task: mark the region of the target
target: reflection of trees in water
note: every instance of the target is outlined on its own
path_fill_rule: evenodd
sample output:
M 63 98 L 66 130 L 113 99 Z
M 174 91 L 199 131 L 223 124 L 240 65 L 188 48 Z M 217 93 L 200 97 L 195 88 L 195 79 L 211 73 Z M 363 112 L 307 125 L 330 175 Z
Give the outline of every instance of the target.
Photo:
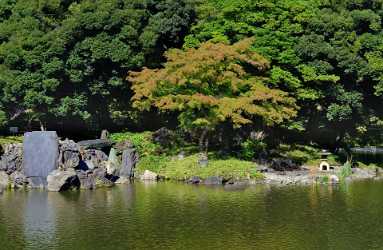
M 5 249 L 20 249 L 25 248 L 26 243 L 23 232 L 23 224 L 22 220 L 25 203 L 25 199 L 27 195 L 25 192 L 4 192 L 0 197 L 0 248 Z
M 353 183 L 348 187 L 335 186 L 281 187 L 257 185 L 238 191 L 227 191 L 223 188 L 165 183 L 149 184 L 137 183 L 133 185 L 122 185 L 114 188 L 89 191 L 58 193 L 49 193 L 33 190 L 29 192 L 7 192 L 0 196 L 0 224 L 0 238 L 1 242 L 0 249 L 85 249 L 119 249 L 184 248 L 203 249 L 207 247 L 221 248 L 252 249 L 259 247 L 263 249 L 312 249 L 316 247 L 326 249 L 349 249 L 353 246 L 358 249 L 383 243 L 383 239 L 371 229 L 382 230 L 381 216 L 383 209 L 382 183 Z

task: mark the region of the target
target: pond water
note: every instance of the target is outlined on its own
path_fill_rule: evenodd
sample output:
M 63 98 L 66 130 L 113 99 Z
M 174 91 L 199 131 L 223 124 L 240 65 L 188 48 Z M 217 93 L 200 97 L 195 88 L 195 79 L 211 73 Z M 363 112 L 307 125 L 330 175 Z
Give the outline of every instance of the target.
M 33 190 L 28 192 L 22 191 L 5 192 L 0 197 L 0 249 L 192 249 L 383 249 L 383 182 L 366 181 L 337 186 L 293 186 L 285 187 L 258 185 L 236 190 L 232 188 L 198 186 L 170 183 L 139 183 L 107 189 L 61 193 L 55 193 Z

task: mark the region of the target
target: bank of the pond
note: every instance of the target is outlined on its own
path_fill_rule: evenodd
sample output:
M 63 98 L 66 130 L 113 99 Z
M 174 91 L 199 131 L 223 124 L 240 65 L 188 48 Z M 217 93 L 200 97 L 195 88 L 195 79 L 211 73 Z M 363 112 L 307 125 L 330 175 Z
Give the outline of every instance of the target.
M 122 133 L 112 134 L 109 138 L 81 141 L 77 142 L 67 139 L 63 140 L 57 137 L 56 132 L 31 132 L 26 138 L 36 138 L 32 141 L 18 137 L 4 137 L 0 139 L 3 150 L 0 162 L 0 188 L 45 188 L 51 191 L 64 191 L 70 189 L 95 189 L 101 187 L 110 187 L 116 184 L 125 184 L 130 182 L 133 178 L 145 181 L 169 180 L 194 184 L 219 185 L 254 184 L 264 183 L 288 185 L 292 184 L 335 183 L 355 180 L 380 178 L 380 168 L 373 166 L 363 166 L 363 168 L 351 168 L 351 165 L 341 165 L 334 156 L 330 157 L 329 162 L 333 167 L 327 171 L 319 171 L 318 150 L 308 146 L 292 146 L 286 145 L 280 146 L 278 154 L 283 157 L 266 159 L 261 163 L 212 151 L 207 154 L 200 154 L 195 146 L 186 144 L 182 145 L 174 144 L 161 145 L 160 140 L 152 132 L 136 133 Z M 47 156 L 52 158 L 50 167 L 34 162 L 35 166 L 31 169 L 27 159 L 36 158 L 43 158 Z M 46 139 L 54 145 L 49 149 L 54 149 L 51 155 L 42 150 Z M 36 149 L 40 149 L 46 153 L 38 155 Z M 41 181 L 37 185 L 35 181 L 37 175 Z M 32 142 L 32 147 L 27 146 Z M 54 135 L 51 139 L 49 134 Z
M 370 179 L 382 179 L 381 172 L 374 169 L 369 169 L 353 168 L 348 176 L 344 176 L 338 171 L 319 171 L 313 168 L 309 169 L 304 167 L 300 170 L 290 171 L 275 171 L 269 168 L 263 172 L 258 171 L 256 167 L 244 164 L 241 168 L 230 165 L 230 161 L 226 162 L 228 167 L 223 169 L 212 166 L 211 168 L 208 166 L 201 168 L 197 164 L 183 165 L 181 161 L 176 163 L 169 163 L 169 168 L 166 166 L 157 173 L 146 169 L 135 178 L 142 181 L 171 181 L 182 182 L 190 184 L 215 185 L 227 185 L 248 184 L 246 185 L 263 184 L 290 185 L 327 184 L 335 184 L 343 182 L 349 182 Z M 180 168 L 173 169 L 175 165 L 182 165 Z M 250 174 L 253 170 L 253 175 Z

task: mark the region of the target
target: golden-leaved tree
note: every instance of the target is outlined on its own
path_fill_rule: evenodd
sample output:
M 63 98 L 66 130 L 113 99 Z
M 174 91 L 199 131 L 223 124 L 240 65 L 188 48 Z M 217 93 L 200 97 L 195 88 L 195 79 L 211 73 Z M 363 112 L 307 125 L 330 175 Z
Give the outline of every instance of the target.
M 261 119 L 265 125 L 271 126 L 282 122 L 297 115 L 297 108 L 294 98 L 288 96 L 286 92 L 268 87 L 265 74 L 270 65 L 267 60 L 252 50 L 251 46 L 253 41 L 249 38 L 232 45 L 208 42 L 203 44 L 197 49 L 192 48 L 185 51 L 177 49 L 170 50 L 166 53 L 167 61 L 162 69 L 144 69 L 139 72 L 130 72 L 128 79 L 132 84 L 134 94 L 132 98 L 133 106 L 141 110 L 148 110 L 154 107 L 163 112 L 174 112 L 178 117 L 180 127 L 188 131 L 200 130 L 200 148 L 207 150 L 209 131 L 214 130 L 220 123 L 229 122 L 237 128 Z

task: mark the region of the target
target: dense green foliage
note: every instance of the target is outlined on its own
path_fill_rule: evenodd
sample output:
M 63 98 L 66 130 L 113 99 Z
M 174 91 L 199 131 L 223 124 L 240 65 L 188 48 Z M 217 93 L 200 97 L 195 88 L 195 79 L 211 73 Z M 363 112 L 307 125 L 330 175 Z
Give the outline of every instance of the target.
M 193 8 L 185 2 L 176 0 L 165 1 L 139 0 L 90 0 L 76 1 L 72 0 L 14 1 L 10 0 L 0 3 L 0 120 L 16 120 L 29 123 L 36 121 L 51 127 L 59 122 L 68 121 L 71 126 L 78 122 L 87 124 L 89 129 L 97 129 L 129 119 L 130 106 L 129 101 L 131 91 L 124 78 L 129 70 L 138 69 L 143 66 L 156 66 L 162 61 L 162 53 L 169 47 L 181 46 L 183 37 L 194 18 Z
M 172 128 L 180 128 L 190 142 L 205 141 L 210 136 L 218 149 L 236 151 L 240 157 L 250 160 L 282 143 L 315 145 L 334 148 L 350 145 L 383 145 L 383 58 L 383 2 L 366 0 L 170 0 L 2 0 L 0 5 L 0 125 L 4 128 L 11 125 L 34 128 L 37 124 L 50 129 L 89 131 L 104 128 L 132 128 L 134 124 L 142 130 L 165 124 Z M 292 146 L 288 156 L 298 162 L 311 161 L 312 151 Z M 263 132 L 262 140 L 252 138 L 251 133 Z M 153 122 L 142 123 L 144 117 L 149 121 L 155 116 Z M 231 139 L 224 142 L 223 137 Z
M 228 0 L 211 0 L 200 8 L 201 19 L 185 40 L 184 47 L 194 47 L 205 41 L 211 40 L 232 43 L 248 36 L 255 37 L 254 49 L 271 61 L 270 77 L 273 84 L 295 96 L 301 109 L 298 117 L 285 127 L 297 130 L 303 135 L 309 135 L 309 140 L 316 139 L 327 141 L 332 138 L 349 142 L 351 137 L 353 143 L 379 143 L 380 138 L 374 132 L 382 128 L 382 70 L 382 28 L 381 23 L 382 1 L 348 0 L 341 1 L 309 0 L 275 0 L 271 1 L 251 0 L 234 1 Z

